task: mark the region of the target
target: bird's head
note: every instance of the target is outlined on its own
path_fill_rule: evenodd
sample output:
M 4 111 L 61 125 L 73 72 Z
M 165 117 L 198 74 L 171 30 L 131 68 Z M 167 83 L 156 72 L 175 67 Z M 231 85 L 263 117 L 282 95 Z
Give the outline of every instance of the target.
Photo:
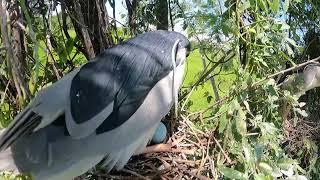
M 304 84 L 305 91 L 307 91 L 309 90 L 320 86 L 320 68 L 319 64 L 310 64 L 305 67 L 303 72 Z
M 160 64 L 164 67 L 168 68 L 173 69 L 172 59 L 174 59 L 176 67 L 184 64 L 189 53 L 191 46 L 189 40 L 185 36 L 180 33 L 172 31 L 156 30 L 158 31 L 154 31 L 148 32 L 138 35 L 134 38 L 126 42 L 128 45 L 137 47 L 141 51 L 142 50 L 146 52 L 153 57 L 153 59 L 157 60 L 159 64 Z

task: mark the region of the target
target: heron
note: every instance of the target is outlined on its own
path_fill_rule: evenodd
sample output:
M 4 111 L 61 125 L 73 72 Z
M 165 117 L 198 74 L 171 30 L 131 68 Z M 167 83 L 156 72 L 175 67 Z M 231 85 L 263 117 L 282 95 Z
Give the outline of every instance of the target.
M 183 81 L 186 60 L 190 47 L 190 43 L 186 37 L 178 32 L 158 30 L 144 33 L 106 50 L 91 60 L 66 75 L 58 81 L 38 92 L 34 99 L 21 111 L 1 134 L 0 141 L 0 170 L 4 170 L 30 174 L 35 180 L 58 180 L 71 179 L 86 172 L 99 163 L 108 171 L 112 169 L 121 170 L 135 152 L 143 150 L 149 142 L 163 118 L 177 101 L 178 93 Z
M 291 75 L 286 78 L 284 82 L 282 82 L 279 86 L 286 90 L 290 91 L 290 92 L 298 97 L 300 97 L 308 91 L 315 88 L 320 87 L 320 67 L 319 63 L 310 63 L 303 68 L 302 72 Z

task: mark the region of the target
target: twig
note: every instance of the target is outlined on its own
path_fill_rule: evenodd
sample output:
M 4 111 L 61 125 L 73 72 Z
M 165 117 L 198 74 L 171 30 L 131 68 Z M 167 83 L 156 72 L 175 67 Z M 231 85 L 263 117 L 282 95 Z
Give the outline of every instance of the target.
M 112 17 L 108 16 L 108 18 L 115 21 L 124 27 L 126 27 L 128 26 L 122 23 L 116 19 Z
M 211 157 L 209 157 L 209 161 L 211 173 L 214 178 L 216 174 L 214 170 L 215 169 L 214 162 Z
M 89 58 L 92 59 L 95 57 L 95 53 L 92 42 L 90 38 L 89 31 L 90 29 L 86 26 L 80 26 L 80 31 L 82 34 L 83 38 L 83 42 L 87 53 Z M 82 13 L 81 6 L 79 2 L 74 2 L 75 15 L 77 16 L 77 20 L 75 17 L 74 19 L 77 23 L 81 24 L 85 24 L 84 22 L 84 18 Z M 78 22 L 78 20 L 79 19 L 80 23 Z M 68 15 L 71 17 L 73 16 Z
M 223 154 L 227 160 L 228 163 L 231 163 L 232 161 L 225 152 L 220 144 L 216 139 L 213 134 L 212 136 L 215 142 Z
M 168 161 L 172 161 L 184 163 L 194 166 L 194 165 L 199 163 L 199 160 L 193 161 L 195 160 L 189 160 L 181 159 L 177 159 L 165 157 L 161 157 L 162 160 Z
M 189 139 L 186 139 L 184 140 L 198 147 L 199 149 L 202 148 L 200 144 L 199 146 L 199 143 L 197 143 Z
M 320 56 L 311 60 L 309 60 L 305 62 L 292 67 L 278 72 L 273 74 L 269 75 L 266 77 L 252 84 L 252 86 L 254 86 L 264 81 L 274 77 L 278 75 L 283 74 L 287 72 L 299 69 L 309 64 L 315 63 L 319 63 L 318 61 L 320 60 Z
M 5 91 L 3 93 L 3 98 L 2 96 L 0 104 L 1 106 L 4 102 L 6 94 L 9 88 L 10 82 L 12 80 L 9 80 L 5 88 Z
M 127 169 L 125 169 L 125 168 L 120 171 L 131 174 L 141 179 L 146 180 L 150 180 L 150 179 L 139 174 L 131 170 Z
M 205 148 L 206 152 L 205 158 L 202 158 L 201 162 L 198 169 L 197 175 L 200 175 L 203 165 L 204 166 L 208 159 L 210 160 L 209 157 L 210 159 L 209 152 L 211 140 L 210 135 L 208 138 L 207 145 L 206 150 Z
M 195 88 L 195 87 L 194 85 L 188 94 L 185 101 L 183 103 L 181 109 L 183 111 L 185 106 L 186 106 L 187 103 L 191 95 Z
M 147 148 L 141 152 L 136 152 L 135 155 L 145 154 L 149 153 L 166 152 L 182 153 L 189 154 L 194 154 L 194 152 L 190 150 L 186 150 L 178 148 L 172 148 L 172 145 L 170 144 L 156 144 L 158 145 L 149 146 L 145 147 Z
M 219 59 L 220 60 L 209 69 L 209 70 L 202 74 L 202 76 L 191 86 L 194 87 L 195 87 L 199 85 L 204 79 L 210 75 L 210 73 L 214 71 L 216 67 L 220 66 L 219 65 L 224 63 L 232 59 L 235 55 L 235 53 L 231 50 L 230 49 L 227 53 L 227 55 L 225 55 Z M 187 93 L 182 94 L 179 99 L 181 100 L 181 99 L 185 98 L 188 94 L 189 92 L 185 92 Z M 189 91 L 192 89 L 190 87 Z
M 178 165 L 179 166 L 177 166 L 180 171 L 184 171 L 182 172 L 184 173 L 197 178 L 200 180 L 211 180 L 209 178 L 204 176 L 195 174 L 188 170 L 187 170 L 184 168 Z
M 57 80 L 61 79 L 60 73 L 56 66 L 54 57 L 52 53 L 51 49 L 53 49 L 50 39 L 50 37 L 49 32 L 46 36 L 46 40 L 47 42 L 45 43 L 47 50 L 48 55 L 47 55 L 49 63 L 51 63 L 53 70 L 54 73 L 57 79 Z

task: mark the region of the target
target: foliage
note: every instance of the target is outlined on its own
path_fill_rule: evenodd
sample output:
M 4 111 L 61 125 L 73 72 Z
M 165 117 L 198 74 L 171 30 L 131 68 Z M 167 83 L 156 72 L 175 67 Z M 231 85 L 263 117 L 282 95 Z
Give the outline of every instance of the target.
M 319 112 L 319 91 L 314 91 L 299 99 L 290 92 L 279 88 L 278 84 L 283 77 L 272 79 L 266 77 L 310 58 L 319 56 L 319 35 L 320 31 L 319 22 L 319 0 L 200 0 L 184 1 L 170 0 L 172 24 L 180 24 L 194 45 L 193 50 L 188 59 L 188 68 L 184 86 L 181 93 L 183 110 L 190 116 L 196 128 L 206 132 L 210 132 L 221 146 L 208 149 L 210 157 L 216 164 L 217 177 L 209 173 L 208 177 L 213 178 L 224 177 L 226 179 L 282 179 L 300 177 L 317 178 L 320 174 L 319 169 L 318 150 L 319 138 L 313 133 L 301 131 L 302 137 L 294 139 L 288 128 L 288 123 L 292 129 L 304 129 L 299 126 L 302 122 L 309 121 L 308 112 L 313 119 L 319 119 L 312 113 Z M 18 6 L 24 19 L 21 23 L 20 34 L 23 40 L 20 63 L 25 73 L 23 78 L 27 83 L 27 87 L 33 96 L 41 89 L 53 83 L 64 75 L 87 61 L 87 56 L 84 39 L 77 28 L 74 14 L 64 14 L 56 9 L 57 5 L 64 5 L 59 1 L 28 1 L 20 0 Z M 5 50 L 0 52 L 0 117 L 1 127 L 6 127 L 18 112 L 30 100 L 25 96 L 21 102 L 14 79 L 12 68 L 2 33 L 2 46 Z M 155 0 L 140 0 L 136 12 L 135 22 L 139 33 L 151 30 L 157 23 L 157 19 L 154 14 L 155 6 Z M 126 27 L 107 27 L 104 33 L 113 43 L 118 43 L 130 37 L 130 27 L 128 22 Z M 15 26 L 8 22 L 9 35 Z M 287 106 L 291 108 L 290 114 L 284 117 Z M 214 92 L 216 88 L 221 97 L 220 102 Z M 216 85 L 211 83 L 212 78 L 216 81 Z M 89 33 L 92 40 L 94 36 Z
M 198 122 L 197 127 L 215 132 L 215 137 L 223 143 L 223 148 L 233 161 L 229 163 L 224 157 L 218 164 L 220 173 L 229 179 L 263 179 L 286 178 L 295 175 L 302 175 L 310 178 L 317 177 L 319 172 L 315 170 L 318 165 L 317 156 L 309 155 L 317 153 L 317 141 L 312 137 L 305 137 L 303 144 L 308 143 L 308 148 L 303 145 L 295 147 L 301 149 L 300 153 L 292 155 L 286 146 L 287 137 L 283 135 L 287 133 L 283 116 L 284 107 L 288 101 L 292 108 L 292 118 L 295 122 L 306 118 L 307 114 L 295 96 L 290 95 L 288 91 L 281 90 L 277 85 L 278 79 L 274 80 L 260 81 L 262 79 L 289 66 L 301 62 L 305 44 L 301 39 L 302 31 L 296 27 L 300 25 L 308 29 L 307 24 L 315 23 L 311 28 L 319 29 L 316 25 L 319 17 L 304 12 L 320 6 L 310 6 L 318 3 L 314 1 L 270 1 L 266 0 L 252 1 L 248 0 L 234 1 L 230 0 L 222 1 L 212 1 L 194 1 L 185 4 L 184 13 L 184 18 L 190 20 L 187 29 L 189 37 L 195 38 L 200 49 L 207 53 L 206 60 L 213 62 L 212 67 L 221 56 L 220 52 L 234 51 L 236 57 L 232 63 L 221 63 L 218 67 L 233 69 L 236 79 L 230 82 L 230 90 L 225 96 L 225 101 L 217 107 L 212 109 L 212 115 L 208 117 L 206 123 Z M 222 151 L 211 153 L 213 159 L 221 159 Z M 299 17 L 292 15 L 294 9 L 299 11 Z M 296 7 L 305 7 L 300 10 Z M 211 91 L 209 95 L 213 96 Z

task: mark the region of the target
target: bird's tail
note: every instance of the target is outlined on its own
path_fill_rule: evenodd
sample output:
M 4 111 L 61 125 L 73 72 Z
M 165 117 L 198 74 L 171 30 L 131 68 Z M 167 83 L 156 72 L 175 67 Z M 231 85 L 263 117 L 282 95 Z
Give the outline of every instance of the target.
M 12 156 L 11 148 L 7 148 L 7 149 L 0 152 L 0 172 L 8 171 L 10 172 L 17 173 L 19 172 L 17 166 L 15 164 L 14 160 Z M 4 129 L 1 129 L 0 132 L 0 138 L 4 130 Z

